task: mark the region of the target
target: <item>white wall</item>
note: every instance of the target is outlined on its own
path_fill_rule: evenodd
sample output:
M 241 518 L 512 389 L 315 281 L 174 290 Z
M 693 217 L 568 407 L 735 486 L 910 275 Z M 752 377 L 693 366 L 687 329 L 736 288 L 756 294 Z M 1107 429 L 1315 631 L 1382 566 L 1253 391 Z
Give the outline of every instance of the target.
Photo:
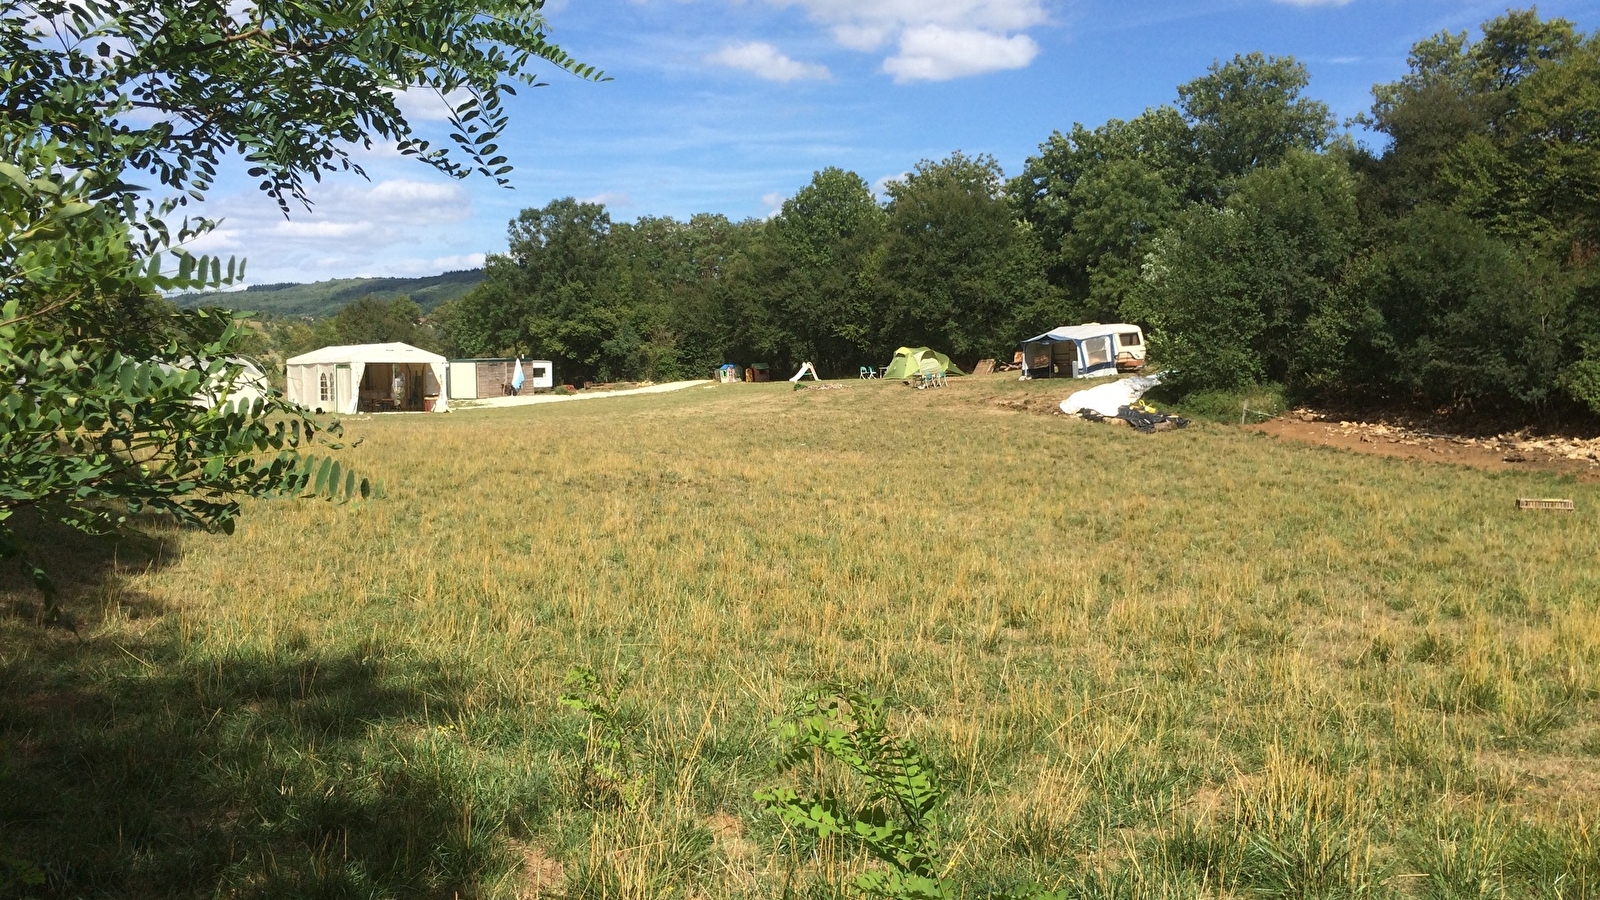
M 456 400 L 466 400 L 477 399 L 477 365 L 472 362 L 450 362 L 449 367 L 449 399 Z

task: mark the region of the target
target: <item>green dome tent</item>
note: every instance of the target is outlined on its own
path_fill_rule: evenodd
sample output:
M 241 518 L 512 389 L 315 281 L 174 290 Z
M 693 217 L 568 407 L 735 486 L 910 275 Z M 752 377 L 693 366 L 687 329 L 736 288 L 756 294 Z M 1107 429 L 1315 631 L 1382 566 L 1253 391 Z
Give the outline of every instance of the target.
M 901 347 L 896 350 L 892 362 L 885 371 L 882 377 L 886 379 L 903 379 L 908 378 L 920 371 L 926 365 L 931 369 L 935 366 L 947 375 L 960 375 L 964 374 L 959 368 L 952 364 L 947 356 L 943 354 L 926 347 L 909 348 Z

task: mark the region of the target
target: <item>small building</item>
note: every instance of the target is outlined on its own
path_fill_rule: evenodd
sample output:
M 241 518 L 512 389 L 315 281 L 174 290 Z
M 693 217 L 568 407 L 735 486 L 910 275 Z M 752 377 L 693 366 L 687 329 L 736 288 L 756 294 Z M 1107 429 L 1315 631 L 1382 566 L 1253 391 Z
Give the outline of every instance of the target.
M 1081 325 L 1061 327 L 1023 342 L 1021 360 L 1024 377 L 1034 378 L 1053 377 L 1101 377 L 1125 371 L 1137 371 L 1143 368 L 1145 361 L 1145 344 L 1142 331 L 1138 326 L 1124 323 L 1089 323 Z
M 291 358 L 286 363 L 286 395 L 289 400 L 314 411 L 344 414 L 391 411 L 448 411 L 448 398 L 443 395 L 447 362 L 444 357 L 407 344 L 391 343 L 327 347 Z
M 517 358 L 474 358 L 450 360 L 448 366 L 447 385 L 449 400 L 470 400 L 511 395 Z M 545 360 L 521 360 L 524 377 L 522 392 L 554 389 L 553 362 Z

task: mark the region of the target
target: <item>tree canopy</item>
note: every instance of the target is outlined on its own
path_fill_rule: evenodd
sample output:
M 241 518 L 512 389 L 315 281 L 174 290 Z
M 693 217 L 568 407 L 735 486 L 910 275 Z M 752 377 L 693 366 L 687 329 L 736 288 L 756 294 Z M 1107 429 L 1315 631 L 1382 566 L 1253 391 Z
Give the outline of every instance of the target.
M 900 344 L 933 345 L 965 361 L 1010 354 L 1026 336 L 1073 321 L 1133 321 L 1146 326 L 1158 364 L 1173 369 L 1173 384 L 1193 392 L 1272 383 L 1299 398 L 1410 404 L 1526 419 L 1600 414 L 1600 254 L 1600 37 L 1528 9 L 1484 22 L 1480 35 L 1444 33 L 1416 43 L 1402 78 L 1374 86 L 1372 108 L 1357 120 L 1376 147 L 1339 132 L 1327 105 L 1311 96 L 1310 70 L 1296 59 L 1249 53 L 1222 60 L 1176 89 L 1173 102 L 1092 127 L 1079 123 L 1050 135 L 1009 180 L 992 157 L 960 153 L 920 162 L 874 191 L 858 173 L 824 167 L 769 219 L 734 222 L 712 215 L 613 222 L 605 208 L 568 198 L 526 211 L 510 224 L 507 253 L 490 258 L 488 278 L 468 296 L 437 311 L 432 322 L 442 346 L 472 354 L 521 353 L 554 358 L 570 380 L 703 377 L 721 362 L 815 363 L 830 376 L 884 363 Z
M 324 465 L 310 479 L 301 450 L 321 427 L 276 395 L 247 406 L 228 402 L 241 369 L 232 359 L 250 336 L 233 318 L 209 310 L 174 311 L 161 292 L 216 287 L 243 274 L 240 263 L 192 256 L 183 244 L 215 227 L 206 218 L 175 218 L 210 189 L 220 167 L 237 158 L 286 213 L 311 202 L 310 183 L 333 171 L 361 172 L 350 151 L 379 140 L 449 175 L 505 178 L 511 169 L 495 142 L 508 123 L 501 102 L 517 83 L 533 85 L 536 65 L 599 77 L 546 41 L 539 0 L 426 0 L 392 3 L 268 0 L 243 6 L 210 0 L 162 0 L 132 5 L 100 0 L 0 0 L 0 285 L 0 555 L 21 558 L 42 588 L 50 582 L 30 561 L 14 524 L 20 510 L 94 533 L 114 530 L 132 514 L 153 509 L 205 527 L 231 529 L 241 495 L 303 491 L 354 493 L 357 484 Z M 437 148 L 417 135 L 399 107 L 397 93 L 424 90 L 452 99 L 452 145 Z

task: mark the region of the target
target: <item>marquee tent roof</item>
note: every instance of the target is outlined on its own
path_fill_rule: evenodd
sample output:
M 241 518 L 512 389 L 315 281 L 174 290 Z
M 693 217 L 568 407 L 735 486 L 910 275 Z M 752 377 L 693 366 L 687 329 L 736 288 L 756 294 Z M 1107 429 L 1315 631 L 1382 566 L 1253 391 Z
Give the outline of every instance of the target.
M 417 363 L 430 364 L 447 362 L 444 357 L 404 343 L 392 342 L 374 344 L 330 346 L 288 359 L 285 365 L 311 365 L 355 362 L 372 363 Z

